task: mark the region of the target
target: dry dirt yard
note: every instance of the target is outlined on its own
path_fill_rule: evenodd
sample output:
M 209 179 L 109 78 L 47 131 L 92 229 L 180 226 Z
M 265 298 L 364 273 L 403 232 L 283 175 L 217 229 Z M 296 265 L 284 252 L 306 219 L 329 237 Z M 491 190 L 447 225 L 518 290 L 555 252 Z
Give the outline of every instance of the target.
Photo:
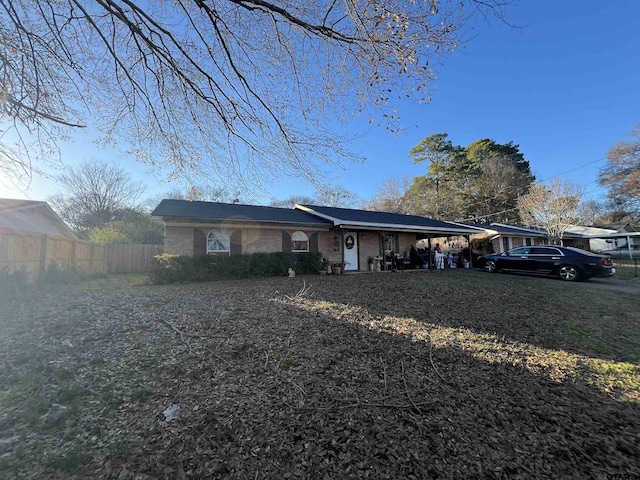
M 514 278 L 448 271 L 259 279 L 174 286 L 136 285 L 120 278 L 89 281 L 81 285 L 28 291 L 4 297 L 0 314 L 0 473 L 1 478 L 236 479 L 575 479 L 640 478 L 640 299 L 637 295 L 589 289 L 548 279 Z

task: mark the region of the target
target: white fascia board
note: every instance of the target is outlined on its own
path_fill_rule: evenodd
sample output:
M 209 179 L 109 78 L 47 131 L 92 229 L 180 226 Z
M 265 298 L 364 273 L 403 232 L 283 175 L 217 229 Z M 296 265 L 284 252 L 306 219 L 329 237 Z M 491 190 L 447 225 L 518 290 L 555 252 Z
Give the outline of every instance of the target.
M 363 228 L 373 230 L 389 230 L 415 232 L 440 233 L 451 234 L 470 235 L 480 233 L 476 230 L 460 228 L 432 227 L 414 225 L 398 224 L 390 224 L 362 222 L 349 222 L 347 223 L 337 223 L 336 226 L 344 229 L 357 228 Z
M 470 229 L 477 230 L 477 234 L 483 232 L 487 233 L 488 229 L 494 231 L 488 227 L 490 227 L 490 225 L 485 226 L 487 227 L 481 227 L 466 225 L 462 223 L 458 222 L 447 222 L 456 225 L 464 229 Z
M 343 220 L 324 214 L 322 214 L 314 210 L 298 204 L 293 207 L 302 210 L 319 217 L 333 222 L 336 227 L 344 229 L 355 228 L 361 228 L 373 230 L 398 230 L 416 232 L 451 233 L 464 235 L 465 234 L 475 234 L 479 232 L 475 229 L 463 228 L 458 228 L 430 227 L 413 225 L 399 224 L 369 223 L 371 222 L 344 222 Z
M 498 223 L 494 223 L 493 225 L 519 230 L 525 233 L 541 236 L 545 236 L 547 235 L 543 232 L 537 230 L 529 229 L 529 228 L 510 225 Z
M 640 232 L 618 232 L 614 233 L 584 235 L 584 238 L 615 238 L 636 237 L 640 237 Z
M 334 226 L 339 226 L 340 222 L 340 220 L 334 217 L 324 214 L 318 212 L 314 210 L 299 204 L 295 204 L 293 209 L 298 209 L 306 212 L 313 215 L 324 219 L 330 221 L 334 223 Z

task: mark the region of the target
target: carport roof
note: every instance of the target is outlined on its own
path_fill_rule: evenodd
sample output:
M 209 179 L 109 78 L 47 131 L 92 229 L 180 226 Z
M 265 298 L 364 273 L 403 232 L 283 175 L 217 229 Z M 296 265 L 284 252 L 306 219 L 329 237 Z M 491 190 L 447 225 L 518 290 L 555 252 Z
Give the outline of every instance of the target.
M 454 235 L 469 235 L 479 233 L 480 229 L 465 226 L 453 223 L 436 220 L 421 216 L 384 212 L 321 206 L 296 204 L 294 208 L 322 218 L 333 223 L 334 226 L 346 229 L 361 229 L 378 230 L 401 231 L 445 236 Z

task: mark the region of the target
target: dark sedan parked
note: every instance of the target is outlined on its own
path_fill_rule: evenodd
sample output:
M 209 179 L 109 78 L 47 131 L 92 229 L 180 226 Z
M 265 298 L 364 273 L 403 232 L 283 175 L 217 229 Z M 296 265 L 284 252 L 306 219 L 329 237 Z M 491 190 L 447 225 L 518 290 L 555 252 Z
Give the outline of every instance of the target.
M 592 277 L 609 277 L 615 274 L 611 256 L 596 254 L 572 247 L 564 247 L 552 245 L 538 245 L 521 247 L 510 250 L 506 253 L 485 255 L 479 257 L 479 265 L 487 272 L 505 271 L 524 272 L 556 276 L 565 281 L 572 281 L 585 280 Z

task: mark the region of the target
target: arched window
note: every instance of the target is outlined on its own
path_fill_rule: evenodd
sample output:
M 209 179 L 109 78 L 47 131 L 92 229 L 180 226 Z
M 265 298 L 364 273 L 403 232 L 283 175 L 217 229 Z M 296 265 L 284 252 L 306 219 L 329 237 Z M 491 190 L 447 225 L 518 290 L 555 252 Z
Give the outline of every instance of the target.
M 309 239 L 306 233 L 301 231 L 297 231 L 292 234 L 292 252 L 309 252 Z
M 230 253 L 230 236 L 228 232 L 222 229 L 213 229 L 208 233 L 207 238 L 207 254 Z

